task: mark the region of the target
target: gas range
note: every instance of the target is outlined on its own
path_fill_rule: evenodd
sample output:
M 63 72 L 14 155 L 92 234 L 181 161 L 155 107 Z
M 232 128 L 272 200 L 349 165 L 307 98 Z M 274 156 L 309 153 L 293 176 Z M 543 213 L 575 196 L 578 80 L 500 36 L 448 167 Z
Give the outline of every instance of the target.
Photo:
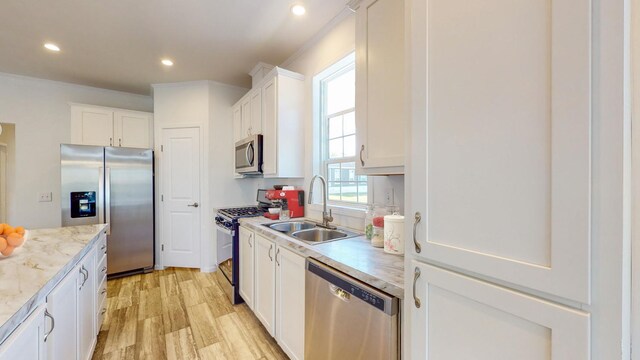
M 259 208 L 255 206 L 249 207 L 242 207 L 219 209 L 218 214 L 223 216 L 229 219 L 233 220 L 246 217 L 253 217 L 262 215 L 263 212 Z

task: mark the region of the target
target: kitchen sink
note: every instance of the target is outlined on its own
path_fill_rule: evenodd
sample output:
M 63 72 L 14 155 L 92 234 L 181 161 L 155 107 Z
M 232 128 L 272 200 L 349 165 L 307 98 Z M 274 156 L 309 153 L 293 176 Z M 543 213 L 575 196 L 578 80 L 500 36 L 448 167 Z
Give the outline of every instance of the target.
M 315 223 L 299 221 L 292 221 L 290 222 L 283 222 L 279 223 L 269 224 L 268 227 L 274 230 L 285 233 L 293 233 L 300 230 L 311 229 L 316 227 Z
M 334 230 L 322 228 L 311 228 L 313 229 L 302 230 L 292 233 L 293 237 L 309 242 L 317 243 L 318 242 L 322 242 L 344 238 L 348 237 L 348 234 L 342 231 L 338 230 Z
M 328 229 L 321 227 L 315 223 L 307 221 L 288 221 L 269 224 L 263 224 L 265 226 L 294 238 L 313 245 L 331 241 L 345 239 L 358 236 L 362 234 L 342 229 Z

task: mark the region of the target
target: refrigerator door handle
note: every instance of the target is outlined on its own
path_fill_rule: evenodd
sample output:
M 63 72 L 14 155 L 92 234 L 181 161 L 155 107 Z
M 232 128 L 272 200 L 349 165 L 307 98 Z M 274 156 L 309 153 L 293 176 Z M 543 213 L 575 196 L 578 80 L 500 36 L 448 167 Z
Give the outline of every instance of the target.
M 111 198 L 110 194 L 111 190 L 111 169 L 108 167 L 106 167 L 105 186 L 105 223 L 110 223 L 110 209 L 111 205 L 110 203 Z M 107 235 L 110 235 L 111 228 L 111 224 L 107 229 Z
M 105 223 L 104 206 L 105 202 L 104 195 L 104 167 L 98 167 L 98 203 L 99 205 L 97 210 L 98 212 L 98 223 Z

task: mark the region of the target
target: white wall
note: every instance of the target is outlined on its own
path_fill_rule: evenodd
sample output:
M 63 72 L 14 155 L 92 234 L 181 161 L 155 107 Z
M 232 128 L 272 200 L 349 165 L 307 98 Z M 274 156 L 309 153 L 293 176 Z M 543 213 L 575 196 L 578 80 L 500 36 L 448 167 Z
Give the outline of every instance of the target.
M 16 147 L 15 136 L 15 124 L 2 123 L 2 132 L 0 135 L 0 142 L 6 145 L 6 183 L 5 187 L 6 194 L 4 214 L 15 213 L 15 208 L 17 204 L 15 196 L 15 186 L 17 179 L 11 174 L 14 174 L 16 166 L 15 161 L 15 151 Z M 1 216 L 0 217 L 0 222 L 11 223 L 11 222 Z
M 216 263 L 216 233 L 214 225 L 215 209 L 221 207 L 255 204 L 256 189 L 263 183 L 263 179 L 234 179 L 233 127 L 231 106 L 246 93 L 248 89 L 207 81 L 178 83 L 154 85 L 154 123 L 157 153 L 161 144 L 161 129 L 166 126 L 198 124 L 202 128 L 204 174 L 201 178 L 201 267 L 205 271 L 214 271 Z M 159 200 L 160 192 L 160 176 L 156 176 L 157 204 L 162 204 Z M 162 167 L 161 158 L 156 156 L 156 174 L 160 174 Z M 156 239 L 157 245 L 161 244 L 160 228 L 157 220 L 156 229 Z M 158 265 L 162 267 L 160 247 L 156 246 L 156 257 Z M 161 205 L 156 207 L 156 219 L 160 219 Z
M 75 102 L 144 111 L 152 111 L 152 97 L 45 80 L 0 73 L 0 123 L 12 123 L 16 125 L 15 186 L 12 197 L 16 201 L 9 205 L 8 221 L 13 224 L 22 225 L 28 228 L 58 227 L 61 223 L 60 212 L 60 173 L 59 144 L 70 142 L 70 110 L 68 102 Z M 52 203 L 38 203 L 38 194 L 42 192 L 53 192 Z
M 280 66 L 305 75 L 305 145 L 305 178 L 303 184 L 305 191 L 308 191 L 310 181 L 314 174 L 314 168 L 313 163 L 314 149 L 313 112 L 313 77 L 320 73 L 328 67 L 355 50 L 355 14 L 346 9 L 341 14 L 312 40 L 289 59 Z M 390 176 L 386 177 L 374 177 L 372 182 L 373 186 L 373 198 L 376 203 L 387 204 L 387 194 L 395 193 L 395 203 L 400 206 L 402 213 L 404 204 L 404 176 Z M 342 212 L 334 210 L 334 223 L 358 229 L 364 226 L 364 212 L 357 213 L 351 212 Z M 321 209 L 317 206 L 308 206 L 306 210 L 307 216 L 316 219 L 321 219 Z M 321 195 L 321 190 L 317 188 L 314 194 Z

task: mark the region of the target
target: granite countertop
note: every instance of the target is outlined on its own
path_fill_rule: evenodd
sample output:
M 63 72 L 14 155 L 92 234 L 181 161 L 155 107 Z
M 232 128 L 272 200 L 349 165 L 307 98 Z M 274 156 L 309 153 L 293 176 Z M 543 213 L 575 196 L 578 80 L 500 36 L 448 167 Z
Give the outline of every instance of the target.
M 93 245 L 108 225 L 100 224 L 47 229 L 30 230 L 28 239 L 23 246 L 15 250 L 12 256 L 0 258 L 0 343 L 42 302 L 48 294 L 73 268 L 90 249 L 89 245 Z
M 277 222 L 263 217 L 241 218 L 240 224 L 274 241 L 280 246 L 284 246 L 305 257 L 311 257 L 343 272 L 369 285 L 401 299 L 404 297 L 404 256 L 385 253 L 383 249 L 372 247 L 369 240 L 362 236 L 312 245 L 292 238 L 262 225 Z M 291 221 L 316 221 L 304 218 L 296 218 Z

